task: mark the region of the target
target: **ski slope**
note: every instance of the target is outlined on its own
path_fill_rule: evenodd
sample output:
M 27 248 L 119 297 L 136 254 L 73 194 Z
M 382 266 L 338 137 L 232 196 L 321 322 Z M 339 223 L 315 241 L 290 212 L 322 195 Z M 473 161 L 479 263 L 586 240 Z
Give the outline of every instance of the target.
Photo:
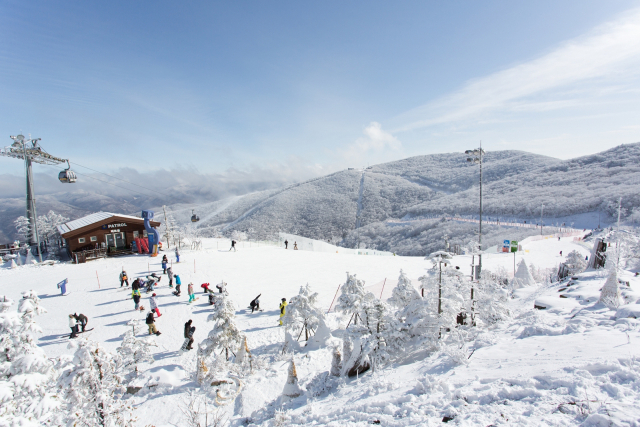
M 237 252 L 228 252 L 228 240 L 205 239 L 203 251 L 182 253 L 180 264 L 173 264 L 173 271 L 182 277 L 182 297 L 172 295 L 165 275 L 156 291 L 162 316 L 155 322 L 162 335 L 156 337 L 155 363 L 144 365 L 136 385 L 144 388 L 130 398 L 140 426 L 186 426 L 180 407 L 188 391 L 194 389 L 195 351 L 183 354 L 177 352 L 183 341 L 183 324 L 191 318 L 196 326 L 195 343 L 203 341 L 210 329 L 206 319 L 211 310 L 199 284 L 207 282 L 213 286 L 223 280 L 237 307 L 236 322 L 246 334 L 249 348 L 263 362 L 244 381 L 243 393 L 222 407 L 233 425 L 275 425 L 274 416 L 284 425 L 367 425 L 378 422 L 388 426 L 440 425 L 444 416 L 453 418 L 452 425 L 640 425 L 640 322 L 635 319 L 614 319 L 614 313 L 597 303 L 598 290 L 607 278 L 600 272 L 584 272 L 561 299 L 558 284 L 520 289 L 512 303 L 513 319 L 481 334 L 469 347 L 468 365 L 455 363 L 445 352 L 405 354 L 401 363 L 351 379 L 340 379 L 329 393 L 316 393 L 313 378 L 331 367 L 331 349 L 303 350 L 294 356 L 301 385 L 308 393 L 281 408 L 274 403 L 284 388 L 290 356 L 281 356 L 285 332 L 277 326 L 279 298 L 297 295 L 299 287 L 307 283 L 318 293 L 321 305 L 327 310 L 348 271 L 364 281 L 366 289 L 377 293 L 387 278 L 383 298 L 388 298 L 401 268 L 417 287 L 418 279 L 432 265 L 422 257 L 376 257 L 287 250 L 270 246 L 242 248 Z M 71 313 L 83 313 L 89 317 L 87 338 L 101 342 L 108 351 L 115 351 L 131 319 L 144 319 L 146 312 L 134 312 L 129 288 L 120 288 L 118 276 L 123 267 L 132 279 L 150 272 L 162 273 L 159 258 L 134 255 L 77 265 L 31 266 L 0 270 L 0 293 L 18 300 L 21 290 L 36 289 L 49 312 L 38 318 L 43 333 L 38 343 L 53 357 L 69 354 L 67 316 Z M 540 267 L 554 267 L 574 248 L 587 256 L 588 248 L 569 237 L 528 242 L 515 258 Z M 483 255 L 483 269 L 513 268 L 513 254 Z M 623 292 L 628 303 L 640 300 L 640 280 L 627 271 L 620 278 L 631 283 Z M 333 312 L 328 318 L 336 345 L 348 320 Z M 261 293 L 261 312 L 252 314 L 246 308 L 250 300 Z M 200 299 L 189 305 L 186 287 L 191 280 Z M 457 256 L 452 263 L 470 271 L 471 257 Z M 68 277 L 68 295 L 60 296 L 55 284 Z M 533 310 L 535 300 L 550 301 L 547 311 Z M 147 295 L 143 294 L 142 305 L 149 307 Z

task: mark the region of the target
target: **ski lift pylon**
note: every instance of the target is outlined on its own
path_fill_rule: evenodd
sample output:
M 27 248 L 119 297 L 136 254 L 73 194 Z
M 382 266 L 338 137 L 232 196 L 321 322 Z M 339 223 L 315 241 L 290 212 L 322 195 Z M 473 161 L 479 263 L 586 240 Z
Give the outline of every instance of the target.
M 199 221 L 199 217 L 195 214 L 193 209 L 192 208 L 192 212 L 191 221 L 193 222 L 197 222 Z
M 63 171 L 59 172 L 58 178 L 60 182 L 65 183 L 75 183 L 77 179 L 77 175 L 71 170 L 70 169 L 69 161 L 67 159 L 68 168 Z

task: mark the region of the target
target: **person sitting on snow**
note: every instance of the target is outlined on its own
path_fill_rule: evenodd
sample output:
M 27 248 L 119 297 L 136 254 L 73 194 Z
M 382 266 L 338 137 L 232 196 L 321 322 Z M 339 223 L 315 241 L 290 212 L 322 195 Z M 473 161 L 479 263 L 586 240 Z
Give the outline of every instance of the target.
M 250 302 L 250 308 L 252 309 L 252 313 L 255 311 L 259 311 L 260 307 L 259 306 L 259 299 L 261 295 L 260 293 L 255 299 Z

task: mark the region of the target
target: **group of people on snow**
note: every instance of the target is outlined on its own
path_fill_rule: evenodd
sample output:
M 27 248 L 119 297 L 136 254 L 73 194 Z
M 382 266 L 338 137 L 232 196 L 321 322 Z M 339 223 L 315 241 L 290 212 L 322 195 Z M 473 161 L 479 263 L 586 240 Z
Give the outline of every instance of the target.
M 69 314 L 69 326 L 71 330 L 70 338 L 76 338 L 79 333 L 84 333 L 86 330 L 86 326 L 88 322 L 88 318 L 82 313 L 78 314 L 74 313 L 75 314 Z M 79 330 L 81 327 L 81 331 Z

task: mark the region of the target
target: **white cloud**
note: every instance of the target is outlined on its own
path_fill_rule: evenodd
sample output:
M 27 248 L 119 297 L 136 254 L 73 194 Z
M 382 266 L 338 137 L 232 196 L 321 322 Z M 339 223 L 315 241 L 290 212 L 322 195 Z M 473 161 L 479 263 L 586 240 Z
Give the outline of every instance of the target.
M 349 145 L 343 153 L 344 158 L 351 161 L 356 160 L 361 160 L 372 155 L 378 155 L 388 151 L 399 151 L 402 147 L 401 142 L 394 136 L 390 133 L 382 129 L 381 123 L 375 122 L 371 122 L 363 131 L 365 137 L 358 138 L 353 144 Z
M 534 111 L 569 108 L 603 92 L 607 88 L 615 87 L 616 91 L 633 92 L 637 91 L 637 78 L 640 74 L 640 8 L 625 12 L 619 19 L 599 26 L 585 35 L 564 43 L 548 53 L 538 58 L 469 82 L 458 91 L 400 115 L 392 121 L 395 133 L 449 123 L 478 120 L 516 108 L 520 111 Z M 579 82 L 580 90 L 572 90 Z

